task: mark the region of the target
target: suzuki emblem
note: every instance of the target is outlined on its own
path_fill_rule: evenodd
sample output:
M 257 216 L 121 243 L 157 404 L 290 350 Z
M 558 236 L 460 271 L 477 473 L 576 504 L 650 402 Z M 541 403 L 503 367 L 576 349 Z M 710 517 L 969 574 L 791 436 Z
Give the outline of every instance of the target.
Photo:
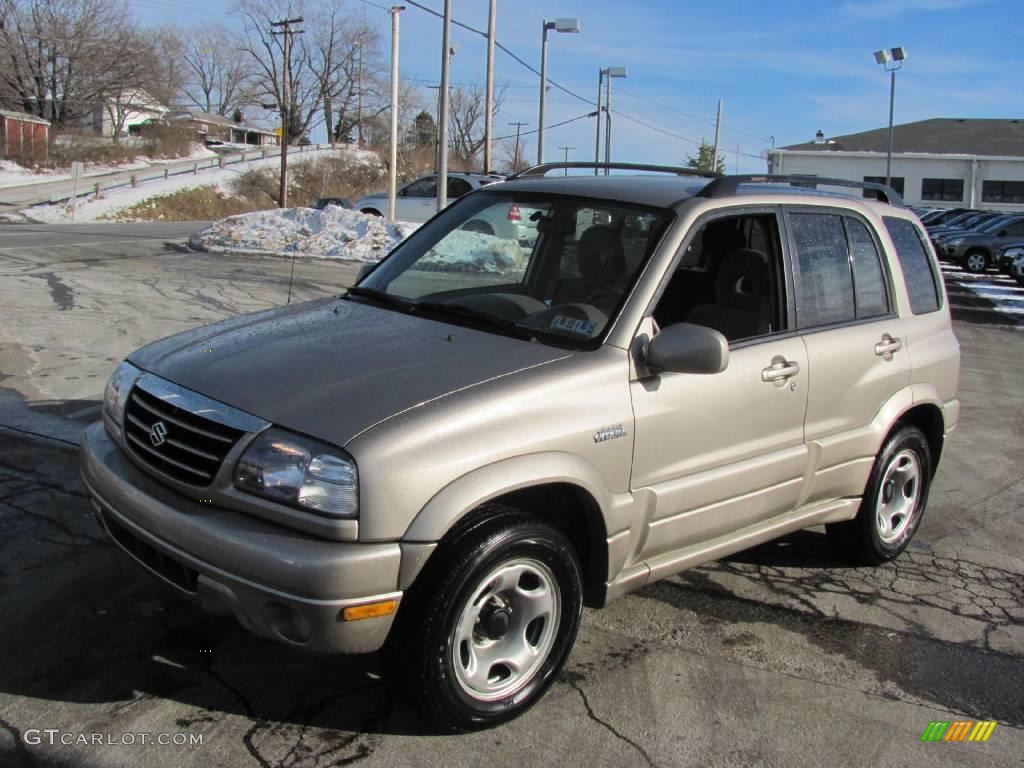
M 158 447 L 166 442 L 167 430 L 166 426 L 162 421 L 154 423 L 149 433 L 149 439 L 154 447 Z

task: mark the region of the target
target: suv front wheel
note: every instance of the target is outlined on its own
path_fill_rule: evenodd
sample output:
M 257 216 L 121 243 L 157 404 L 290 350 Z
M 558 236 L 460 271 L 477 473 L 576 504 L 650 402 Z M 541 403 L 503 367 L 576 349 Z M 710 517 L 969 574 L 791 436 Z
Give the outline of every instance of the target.
M 962 262 L 963 268 L 970 273 L 977 274 L 985 272 L 989 265 L 989 260 L 988 256 L 984 251 L 974 250 L 965 255 Z
M 582 613 L 582 576 L 574 548 L 561 532 L 536 518 L 506 507 L 491 505 L 487 511 L 494 514 L 466 527 L 436 552 L 423 579 L 402 604 L 411 609 L 394 631 L 406 683 L 421 710 L 443 730 L 456 731 L 491 726 L 514 718 L 534 704 L 554 681 L 573 644 Z
M 878 455 L 868 480 L 858 514 L 854 520 L 826 525 L 827 536 L 837 549 L 858 564 L 876 565 L 897 557 L 908 545 L 919 525 L 927 503 L 932 467 L 930 450 L 926 437 L 920 429 L 910 425 L 901 427 L 891 435 Z

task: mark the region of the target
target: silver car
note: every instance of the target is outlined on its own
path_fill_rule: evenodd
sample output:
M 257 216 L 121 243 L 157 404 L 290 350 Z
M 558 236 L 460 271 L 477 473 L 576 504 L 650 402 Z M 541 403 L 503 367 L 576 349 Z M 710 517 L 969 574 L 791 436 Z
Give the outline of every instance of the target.
M 787 186 L 807 177 L 693 177 L 680 168 L 663 175 L 545 176 L 544 167 L 466 195 L 402 243 L 345 295 L 226 320 L 157 341 L 129 355 L 108 381 L 102 421 L 85 430 L 81 469 L 103 528 L 133 559 L 208 610 L 232 614 L 251 631 L 295 647 L 348 654 L 384 649 L 421 709 L 443 730 L 478 728 L 511 719 L 538 701 L 567 661 L 585 606 L 598 607 L 661 578 L 803 528 L 823 524 L 842 558 L 872 565 L 898 557 L 919 527 L 943 448 L 958 421 L 959 350 L 940 273 L 920 223 L 891 190 L 867 184 L 883 200 L 873 201 Z M 512 206 L 531 209 L 529 243 L 464 228 Z
M 425 222 L 437 212 L 437 176 L 432 174 L 414 180 L 398 188 L 396 195 L 396 220 L 417 223 Z M 451 203 L 470 192 L 504 180 L 503 176 L 492 174 L 470 173 L 449 173 L 447 184 L 447 200 Z M 388 195 L 384 192 L 368 195 L 356 201 L 353 207 L 364 213 L 380 216 L 387 213 Z

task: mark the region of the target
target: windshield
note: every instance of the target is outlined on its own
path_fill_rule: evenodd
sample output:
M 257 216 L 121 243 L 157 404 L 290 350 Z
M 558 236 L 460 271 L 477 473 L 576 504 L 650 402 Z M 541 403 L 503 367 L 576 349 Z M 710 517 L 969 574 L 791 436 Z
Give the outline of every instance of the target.
M 1007 224 L 1012 218 L 1011 216 L 999 216 L 987 222 L 983 225 L 977 228 L 976 231 L 980 233 L 987 233 L 995 231 Z
M 508 193 L 495 186 L 468 196 L 416 231 L 361 283 L 356 294 L 370 299 L 369 291 L 380 293 L 381 304 L 397 311 L 407 311 L 445 321 L 573 348 L 592 348 L 597 346 L 671 219 L 670 211 L 598 200 L 539 193 Z

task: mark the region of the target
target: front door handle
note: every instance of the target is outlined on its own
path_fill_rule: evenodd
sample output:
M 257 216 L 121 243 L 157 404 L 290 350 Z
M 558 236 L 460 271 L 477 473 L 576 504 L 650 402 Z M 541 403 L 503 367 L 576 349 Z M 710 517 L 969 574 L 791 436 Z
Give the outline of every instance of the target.
M 895 338 L 888 334 L 883 334 L 881 341 L 875 345 L 874 350 L 876 356 L 883 357 L 888 360 L 892 359 L 894 353 L 902 349 L 903 345 L 901 339 Z
M 761 374 L 762 381 L 767 382 L 776 382 L 785 380 L 797 375 L 801 369 L 797 362 L 786 360 L 780 356 L 773 359 L 772 363 L 769 367 L 762 369 Z

